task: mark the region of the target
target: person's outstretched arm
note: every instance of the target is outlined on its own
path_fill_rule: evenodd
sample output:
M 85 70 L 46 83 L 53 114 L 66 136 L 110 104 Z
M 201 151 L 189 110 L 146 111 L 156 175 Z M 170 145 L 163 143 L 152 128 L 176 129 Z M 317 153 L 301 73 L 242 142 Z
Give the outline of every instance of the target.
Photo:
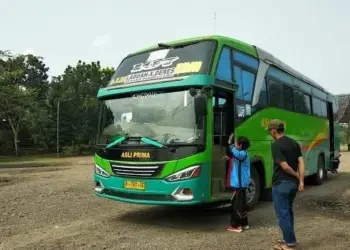
M 230 146 L 232 154 L 234 158 L 240 160 L 244 160 L 246 158 L 247 154 L 247 152 L 243 150 L 239 150 L 233 145 Z
M 304 189 L 304 182 L 305 170 L 305 166 L 301 150 L 299 143 L 298 146 L 298 169 L 299 187 L 299 191 L 303 191 Z

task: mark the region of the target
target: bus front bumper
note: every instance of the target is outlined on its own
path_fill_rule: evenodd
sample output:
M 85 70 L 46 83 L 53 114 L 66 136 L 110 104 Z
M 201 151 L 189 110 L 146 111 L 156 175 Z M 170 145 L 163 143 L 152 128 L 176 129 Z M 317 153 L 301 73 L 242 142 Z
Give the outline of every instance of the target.
M 95 189 L 95 193 L 97 196 L 117 201 L 140 204 L 157 205 L 192 205 L 202 203 L 208 200 L 209 189 L 208 188 L 207 181 L 202 178 L 197 178 L 173 182 L 168 182 L 162 179 L 144 179 L 124 178 L 115 176 L 111 176 L 107 178 L 94 174 Z M 131 189 L 124 187 L 125 182 L 133 183 L 137 182 L 144 188 L 143 190 Z

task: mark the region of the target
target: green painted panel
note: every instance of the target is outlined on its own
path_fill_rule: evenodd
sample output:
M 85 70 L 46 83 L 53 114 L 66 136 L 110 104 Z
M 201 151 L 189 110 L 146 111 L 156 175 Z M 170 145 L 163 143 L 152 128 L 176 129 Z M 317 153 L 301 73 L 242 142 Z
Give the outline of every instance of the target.
M 285 122 L 286 130 L 286 134 L 300 143 L 306 163 L 306 168 L 307 174 L 315 173 L 317 160 L 319 153 L 329 151 L 329 124 L 327 120 L 322 119 L 307 115 L 300 114 L 275 108 L 266 108 L 252 116 L 237 127 L 235 132 L 236 136 L 245 136 L 249 138 L 251 142 L 251 148 L 248 150 L 251 158 L 257 157 L 262 158 L 265 165 L 265 179 L 267 188 L 271 186 L 273 165 L 272 162 L 271 147 L 272 139 L 266 130 L 269 120 L 274 119 L 279 119 Z

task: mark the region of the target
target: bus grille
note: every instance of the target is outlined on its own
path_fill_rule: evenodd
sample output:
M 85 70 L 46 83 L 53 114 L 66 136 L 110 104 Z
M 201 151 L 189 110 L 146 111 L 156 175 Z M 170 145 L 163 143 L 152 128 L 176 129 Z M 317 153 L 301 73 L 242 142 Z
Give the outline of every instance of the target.
M 150 177 L 154 177 L 158 175 L 161 171 L 163 166 L 161 165 L 124 165 L 119 164 L 111 163 L 111 168 L 114 174 L 121 176 L 140 177 L 146 177 L 144 178 Z

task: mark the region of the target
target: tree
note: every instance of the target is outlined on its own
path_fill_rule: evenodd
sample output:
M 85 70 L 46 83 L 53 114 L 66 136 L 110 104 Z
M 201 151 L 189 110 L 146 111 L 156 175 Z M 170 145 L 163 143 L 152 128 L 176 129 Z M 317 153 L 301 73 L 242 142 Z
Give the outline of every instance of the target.
M 100 104 L 96 97 L 99 88 L 107 85 L 115 70 L 111 68 L 102 68 L 99 62 L 86 63 L 79 60 L 75 67 L 68 66 L 62 75 L 54 79 L 50 93 L 52 105 L 57 107 L 57 102 L 60 101 L 61 112 L 60 113 L 60 129 L 62 136 L 60 136 L 60 145 L 76 145 L 78 153 L 82 153 L 82 145 L 85 145 L 95 143 L 98 125 L 98 120 L 100 109 Z
M 107 85 L 114 72 L 114 68 L 102 68 L 99 62 L 87 63 L 80 61 L 74 66 L 68 66 L 62 75 L 52 78 L 49 84 L 47 72 L 48 68 L 41 57 L 30 55 L 14 55 L 7 51 L 0 51 L 0 144 L 3 150 L 3 145 L 14 147 L 18 156 L 20 145 L 36 149 L 52 150 L 56 143 L 56 123 L 58 106 L 60 102 L 60 145 L 65 146 L 74 145 L 78 149 L 76 153 L 81 153 L 83 144 L 94 144 L 98 130 L 99 114 L 103 107 L 96 97 L 99 88 Z M 11 145 L 7 142 L 10 134 L 13 138 Z
M 2 85 L 0 93 L 0 104 L 2 108 L 0 110 L 0 115 L 4 120 L 8 122 L 11 128 L 13 135 L 13 141 L 15 149 L 16 156 L 19 156 L 19 149 L 18 145 L 19 141 L 18 135 L 22 122 L 28 119 L 30 115 L 30 111 L 31 107 L 35 106 L 35 91 L 27 89 L 20 85 Z
M 19 156 L 19 146 L 18 148 L 20 126 L 24 120 L 30 120 L 30 114 L 35 113 L 38 109 L 36 103 L 36 99 L 38 95 L 39 86 L 28 86 L 28 80 L 33 78 L 33 75 L 27 73 L 34 69 L 35 67 L 27 63 L 27 57 L 22 55 L 14 56 L 8 52 L 1 52 L 0 65 L 0 118 L 9 123 L 13 135 L 13 139 L 16 155 Z

